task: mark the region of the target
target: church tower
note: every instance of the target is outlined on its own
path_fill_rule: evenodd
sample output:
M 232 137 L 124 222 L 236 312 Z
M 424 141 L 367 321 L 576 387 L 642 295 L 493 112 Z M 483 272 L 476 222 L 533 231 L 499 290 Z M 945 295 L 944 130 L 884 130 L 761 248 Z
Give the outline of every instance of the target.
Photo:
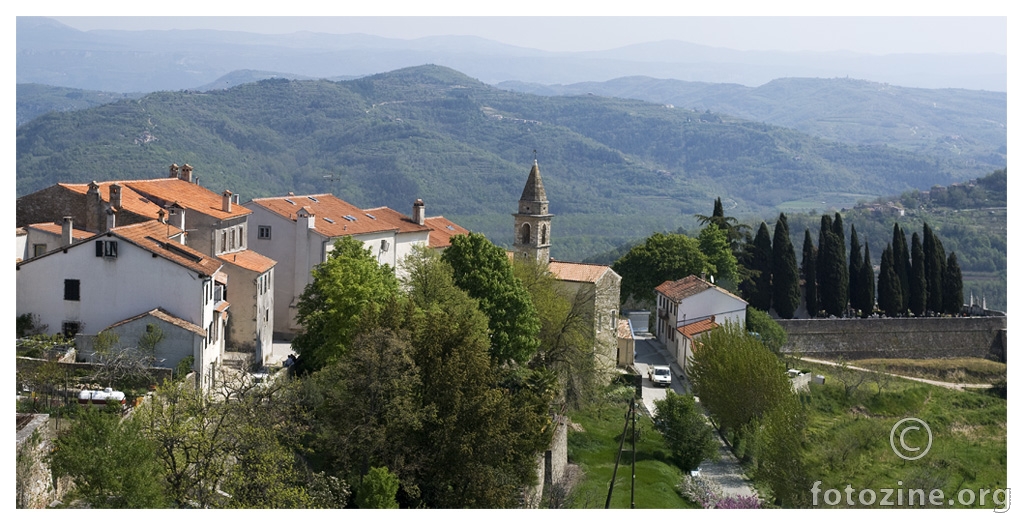
M 548 213 L 548 202 L 537 161 L 535 160 L 518 205 L 518 213 L 514 214 L 514 238 L 513 249 L 515 258 L 523 258 L 545 264 L 549 262 L 550 238 L 550 226 L 553 215 Z

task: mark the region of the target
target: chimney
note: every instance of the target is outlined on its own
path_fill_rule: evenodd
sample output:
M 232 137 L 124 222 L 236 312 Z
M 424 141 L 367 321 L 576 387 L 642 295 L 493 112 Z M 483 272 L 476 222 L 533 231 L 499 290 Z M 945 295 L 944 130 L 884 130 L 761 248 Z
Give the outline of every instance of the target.
M 171 178 L 175 179 L 179 178 L 179 168 L 177 164 L 175 163 L 170 166 L 170 171 L 169 178 Z
M 232 194 L 229 190 L 225 190 L 222 194 L 222 211 L 230 214 L 232 207 Z
M 297 222 L 299 230 L 311 230 L 315 229 L 315 214 L 307 207 L 303 206 L 297 213 Z
M 167 220 L 166 219 L 166 214 L 164 210 L 160 209 L 158 212 L 158 219 L 160 223 L 162 223 L 166 224 Z
M 193 168 L 188 164 L 184 164 L 181 168 L 181 174 L 180 179 L 187 182 L 192 183 L 192 174 Z
M 173 226 L 183 231 L 185 230 L 185 215 L 184 217 L 185 210 L 176 203 L 173 203 L 168 207 L 169 211 L 168 223 Z
M 122 188 L 120 184 L 114 183 L 110 185 L 109 194 L 110 192 L 109 198 L 110 204 L 115 208 L 120 209 L 122 206 L 122 194 L 121 192 Z
M 62 241 L 61 246 L 66 246 L 70 245 L 73 241 L 73 216 L 64 216 L 62 226 Z
M 106 227 L 105 231 L 109 231 L 116 227 L 116 213 L 112 208 L 107 208 L 106 211 L 106 222 L 105 220 Z
M 85 218 L 85 230 L 92 232 L 100 232 L 103 228 L 105 223 L 104 208 L 104 204 L 100 195 L 98 182 L 92 181 L 88 186 L 86 197 Z
M 422 199 L 417 199 L 413 205 L 413 221 L 419 225 L 425 225 L 425 205 Z

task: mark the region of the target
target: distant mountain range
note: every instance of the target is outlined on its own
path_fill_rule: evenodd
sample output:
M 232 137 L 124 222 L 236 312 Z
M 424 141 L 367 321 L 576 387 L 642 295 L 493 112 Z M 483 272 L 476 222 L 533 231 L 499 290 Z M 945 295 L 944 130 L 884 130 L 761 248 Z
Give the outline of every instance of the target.
M 849 206 L 861 199 L 976 178 L 1003 166 L 978 160 L 925 155 L 893 147 L 825 141 L 797 131 L 705 110 L 592 95 L 551 97 L 497 89 L 446 67 L 422 66 L 346 81 L 270 79 L 222 90 L 153 93 L 84 110 L 42 115 L 17 129 L 17 192 L 20 196 L 58 182 L 162 177 L 171 163 L 191 163 L 204 186 L 241 192 L 243 198 L 329 191 L 361 207 L 386 206 L 405 211 L 416 198 L 425 198 L 430 214 L 443 214 L 500 243 L 511 242 L 511 215 L 535 154 L 539 161 L 555 218 L 553 257 L 578 260 L 650 233 L 692 225 L 694 213 L 708 213 L 715 196 L 722 196 L 731 215 L 754 214 L 771 218 L 791 200 L 821 202 L 821 208 Z M 901 105 L 920 111 L 921 101 Z M 944 107 L 951 99 L 938 97 L 935 103 Z M 883 95 L 906 99 L 904 92 Z
M 369 75 L 422 64 L 444 65 L 491 84 L 510 80 L 544 84 L 566 84 L 636 76 L 758 86 L 784 77 L 854 78 L 895 85 L 928 88 L 957 88 L 1007 92 L 1007 56 L 994 54 L 925 54 L 873 55 L 844 52 L 784 52 L 740 51 L 672 41 L 645 43 L 599 52 L 554 53 L 502 44 L 477 37 L 449 36 L 402 40 L 355 34 L 339 35 L 303 32 L 281 35 L 206 30 L 124 31 L 100 30 L 82 32 L 48 18 L 17 17 L 17 82 L 124 93 L 190 89 L 206 86 L 232 71 L 245 70 L 281 72 L 285 75 L 327 79 Z

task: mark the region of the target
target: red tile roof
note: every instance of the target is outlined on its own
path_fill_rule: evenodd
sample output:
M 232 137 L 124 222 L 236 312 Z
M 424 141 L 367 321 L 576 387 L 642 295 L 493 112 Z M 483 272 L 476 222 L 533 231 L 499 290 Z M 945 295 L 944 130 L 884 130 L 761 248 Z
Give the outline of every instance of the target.
M 136 192 L 122 182 L 118 182 L 122 187 L 122 204 L 121 209 L 146 217 L 157 219 L 161 207 Z M 87 195 L 89 184 L 74 184 L 58 183 L 59 186 L 83 195 Z M 103 182 L 98 184 L 101 199 L 105 202 L 110 202 L 110 198 L 109 187 L 115 182 Z
M 110 181 L 99 183 L 101 198 L 106 202 L 110 202 L 110 186 L 115 183 L 122 185 L 122 209 L 147 217 L 157 219 L 162 206 L 167 206 L 175 202 L 187 210 L 194 210 L 221 220 L 249 215 L 252 211 L 238 204 L 231 204 L 232 212 L 222 211 L 222 195 L 197 184 L 174 178 L 167 177 L 156 179 Z M 87 194 L 89 184 L 61 184 L 59 185 L 81 194 Z M 163 201 L 159 206 L 152 199 Z
M 719 326 L 714 320 L 714 315 L 712 317 L 685 325 L 678 327 L 677 331 L 690 339 L 699 334 L 718 328 Z
M 558 280 L 563 281 L 595 283 L 603 277 L 605 273 L 611 270 L 609 266 L 583 263 L 563 262 L 562 261 L 550 260 L 548 266 L 549 270 Z
M 173 226 L 153 220 L 141 223 L 115 228 L 104 234 L 97 235 L 92 239 L 99 239 L 109 234 L 118 237 L 150 252 L 203 275 L 211 276 L 219 270 L 223 264 L 219 259 L 204 254 L 169 238 L 182 232 Z
M 51 234 L 62 235 L 63 231 L 63 225 L 57 223 L 51 222 L 49 223 L 39 223 L 27 225 L 26 228 L 30 228 L 43 231 Z M 81 240 L 93 236 L 94 233 L 83 230 L 72 228 L 72 236 L 73 240 Z
M 376 217 L 378 221 L 382 221 L 392 224 L 397 228 L 399 233 L 420 232 L 427 231 L 431 227 L 424 225 L 420 225 L 407 216 L 387 207 L 380 207 L 376 208 L 363 210 L 363 215 L 367 217 L 372 216 Z
M 259 205 L 276 214 L 294 221 L 300 209 L 307 208 L 315 217 L 314 230 L 326 237 L 339 237 L 348 235 L 392 231 L 399 232 L 427 230 L 391 209 L 373 209 L 376 211 L 365 211 L 330 194 L 316 194 L 314 195 L 259 198 L 252 201 L 253 205 Z M 403 217 L 407 222 L 400 221 Z
M 152 316 L 156 318 L 181 328 L 188 330 L 201 336 L 205 336 L 205 330 L 197 325 L 173 315 L 160 307 L 152 310 L 115 323 L 103 330 L 108 330 L 143 318 L 148 316 Z
M 263 255 L 251 250 L 244 250 L 236 252 L 224 254 L 218 257 L 224 262 L 261 274 L 269 270 L 276 265 L 276 261 Z
M 462 227 L 446 219 L 442 216 L 429 217 L 425 219 L 426 226 L 430 228 L 429 246 L 433 248 L 443 248 L 451 245 L 451 236 L 470 234 L 469 230 Z
M 633 335 L 631 329 L 630 321 L 626 318 L 618 320 L 617 328 L 617 339 L 633 339 Z
M 678 302 L 684 299 L 695 295 L 712 288 L 722 293 L 742 301 L 742 299 L 726 290 L 716 286 L 694 275 L 690 275 L 685 278 L 674 281 L 666 281 L 655 288 L 655 291 L 667 297 L 674 302 Z

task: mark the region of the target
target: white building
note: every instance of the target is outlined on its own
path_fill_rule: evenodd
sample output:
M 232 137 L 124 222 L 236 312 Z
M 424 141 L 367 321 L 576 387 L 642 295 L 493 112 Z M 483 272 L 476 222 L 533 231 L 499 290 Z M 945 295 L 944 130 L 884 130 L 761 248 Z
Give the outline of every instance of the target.
M 330 194 L 315 194 L 255 199 L 244 204 L 252 210 L 248 235 L 249 247 L 277 261 L 274 282 L 274 325 L 276 333 L 285 338 L 293 337 L 299 329 L 296 319 L 298 302 L 305 288 L 312 280 L 312 271 L 315 266 L 326 261 L 338 239 L 350 236 L 362 242 L 382 264 L 389 265 L 400 273 L 399 263 L 418 245 L 427 245 L 442 249 L 449 245 L 450 236 L 468 231 L 440 217 L 427 218 L 422 200 L 414 202 L 412 218 L 386 207 L 361 209 Z
M 745 327 L 747 302 L 735 295 L 696 276 L 692 275 L 676 281 L 667 281 L 655 288 L 658 312 L 656 330 L 656 336 L 673 355 L 680 366 L 684 366 L 693 338 L 711 329 L 710 324 L 719 325 L 731 322 Z M 704 325 L 692 325 L 706 320 Z
M 94 335 L 107 328 L 158 308 L 169 315 L 202 330 L 192 341 L 193 369 L 198 373 L 202 387 L 209 387 L 214 379 L 214 371 L 224 350 L 228 303 L 225 299 L 223 286 L 213 279 L 224 266 L 220 260 L 183 245 L 179 242 L 181 230 L 155 220 L 113 229 L 18 263 L 16 267 L 16 310 L 18 315 L 31 314 L 37 316 L 40 324 L 48 326 L 48 332 L 69 335 Z M 134 343 L 121 341 L 122 346 Z

